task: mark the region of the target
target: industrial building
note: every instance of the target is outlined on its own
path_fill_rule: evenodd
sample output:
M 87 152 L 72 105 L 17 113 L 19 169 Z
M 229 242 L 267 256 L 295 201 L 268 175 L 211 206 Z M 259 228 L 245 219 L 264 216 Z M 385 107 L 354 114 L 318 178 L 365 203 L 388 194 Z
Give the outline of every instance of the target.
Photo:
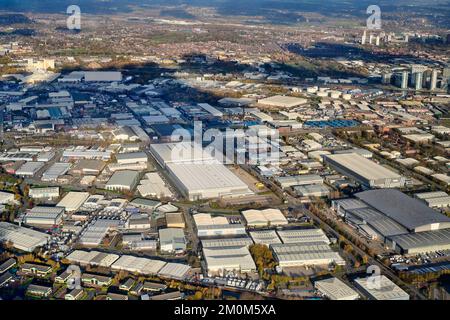
M 325 155 L 324 158 L 325 163 L 331 166 L 335 170 L 359 183 L 364 186 L 371 188 L 402 188 L 405 184 L 405 178 L 398 174 L 356 153 L 350 153 L 348 154 L 341 154 Z
M 242 214 L 246 221 L 247 226 L 252 227 L 280 226 L 289 224 L 287 220 L 283 214 L 279 209 L 267 209 L 261 210 L 249 209 L 251 210 L 242 211 Z
M 324 185 L 318 184 L 312 184 L 310 185 L 297 186 L 293 187 L 293 189 L 295 194 L 300 197 L 329 197 L 330 195 L 330 189 Z
M 322 229 L 296 229 L 292 230 L 278 230 L 277 233 L 281 240 L 284 244 L 291 243 L 301 243 L 318 242 L 322 242 L 326 244 L 330 244 L 330 241 L 323 231 Z
M 306 242 L 302 243 L 272 244 L 271 247 L 275 258 L 281 268 L 321 265 L 328 265 L 332 264 L 341 265 L 345 265 L 345 260 L 336 252 L 332 251 L 329 245 L 324 242 Z
M 118 82 L 122 81 L 122 74 L 121 72 L 111 71 L 84 71 L 84 81 L 89 82 Z
M 87 192 L 70 192 L 56 205 L 59 207 L 64 207 L 67 212 L 74 212 L 78 210 L 84 203 L 89 197 L 89 193 Z
M 37 162 L 29 161 L 24 164 L 16 171 L 16 175 L 21 176 L 27 177 L 31 177 L 35 175 L 45 164 L 46 163 L 41 162 Z
M 219 247 L 220 248 L 227 247 L 246 246 L 248 247 L 253 244 L 253 242 L 249 237 L 245 236 L 237 238 L 229 238 L 209 239 L 205 239 L 201 240 L 202 247 L 205 248 L 215 248 Z
M 44 181 L 55 181 L 61 176 L 67 173 L 71 166 L 71 163 L 58 162 L 56 163 L 55 163 L 46 170 L 43 174 L 41 180 Z
M 182 195 L 192 201 L 207 199 L 226 197 L 241 196 L 253 194 L 245 183 L 243 182 L 225 166 L 201 148 L 189 143 L 170 143 L 166 144 L 153 144 L 149 147 L 152 155 L 159 164 L 168 170 L 169 176 Z
M 33 199 L 54 199 L 59 198 L 60 194 L 60 190 L 59 187 L 41 187 L 37 188 L 30 188 L 29 193 L 29 197 Z
M 164 229 L 160 229 L 159 232 L 160 250 L 163 252 L 180 252 L 186 250 L 186 241 L 183 229 L 175 228 L 168 228 Z
M 27 252 L 32 252 L 38 247 L 43 246 L 47 243 L 50 236 L 46 234 L 26 228 L 15 225 L 10 223 L 4 222 L 0 222 L 0 242 L 10 242 L 14 248 Z
M 129 153 L 121 153 L 116 155 L 116 157 L 117 163 L 123 165 L 128 164 L 143 163 L 147 163 L 148 161 L 148 155 L 144 152 L 133 152 Z
M 314 287 L 322 294 L 331 300 L 356 300 L 360 298 L 359 294 L 354 290 L 338 278 L 333 277 L 317 281 L 314 282 Z
M 403 290 L 393 282 L 384 275 L 378 276 L 373 276 L 365 278 L 359 278 L 355 280 L 355 283 L 360 290 L 371 300 L 409 300 L 409 295 Z
M 415 194 L 415 197 L 425 202 L 429 207 L 434 208 L 445 208 L 450 206 L 450 196 L 446 193 L 442 191 L 436 191 L 432 192 L 428 192 Z
M 229 272 L 249 273 L 256 272 L 256 266 L 246 245 L 240 245 L 242 246 L 224 247 L 209 247 L 207 248 L 203 247 L 203 254 L 208 276 L 219 275 L 225 275 Z
M 112 176 L 107 183 L 105 187 L 107 190 L 120 191 L 132 191 L 137 185 L 139 181 L 139 176 L 140 176 L 139 172 L 135 171 L 127 170 L 121 171 L 116 171 Z
M 164 198 L 172 198 L 173 194 L 159 174 L 158 172 L 151 172 L 145 174 L 144 179 L 140 180 L 140 184 L 137 188 L 142 197 Z
M 63 216 L 65 212 L 65 207 L 53 207 L 35 206 L 25 215 L 24 222 L 29 225 L 40 226 L 42 227 L 47 226 L 59 225 L 62 221 Z
M 383 242 L 389 247 L 403 254 L 413 254 L 441 250 L 450 248 L 450 218 L 430 208 L 423 201 L 410 197 L 396 189 L 381 189 L 362 192 L 355 194 L 357 199 L 346 199 L 333 201 L 333 206 L 346 221 L 356 227 L 364 235 L 372 239 L 377 239 Z
M 304 104 L 307 103 L 307 99 L 288 96 L 287 96 L 278 95 L 267 98 L 258 100 L 258 104 L 266 106 L 281 108 L 293 108 Z
M 239 236 L 246 235 L 245 227 L 241 224 L 216 224 L 212 225 L 203 225 L 197 226 L 197 234 L 199 238 L 206 237 L 216 237 L 221 236 L 219 237 L 230 236 Z
M 280 244 L 282 243 L 275 230 L 263 230 L 261 231 L 252 231 L 251 230 L 250 235 L 253 240 L 255 244 L 263 244 L 267 246 L 269 246 L 273 244 Z
M 275 180 L 283 189 L 285 189 L 296 186 L 309 185 L 319 184 L 319 185 L 323 184 L 323 179 L 321 176 L 317 175 L 298 175 L 294 176 L 290 176 L 276 177 Z

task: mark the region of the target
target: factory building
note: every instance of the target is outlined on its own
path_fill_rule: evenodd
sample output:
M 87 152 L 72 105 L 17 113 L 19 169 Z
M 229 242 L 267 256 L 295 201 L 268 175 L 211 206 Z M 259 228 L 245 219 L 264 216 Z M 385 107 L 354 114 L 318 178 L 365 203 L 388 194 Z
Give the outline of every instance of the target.
M 315 281 L 314 286 L 319 292 L 331 300 L 356 300 L 360 298 L 358 293 L 342 281 L 334 277 L 323 279 L 324 280 Z
M 160 229 L 159 232 L 160 250 L 163 252 L 180 252 L 186 250 L 186 241 L 183 229 L 175 228 L 168 228 L 166 229 Z
M 405 184 L 405 178 L 398 174 L 356 153 L 350 153 L 348 154 L 341 154 L 325 155 L 324 158 L 325 163 L 332 167 L 335 170 L 359 183 L 364 186 L 371 188 L 402 188 Z
M 0 191 L 0 204 L 11 204 L 15 202 L 15 195 L 12 193 Z
M 256 266 L 246 245 L 240 245 L 242 246 L 224 247 L 203 247 L 203 254 L 208 276 L 218 275 L 225 276 L 228 272 L 251 273 L 256 272 Z
M 78 210 L 84 203 L 89 197 L 89 193 L 87 192 L 70 192 L 56 205 L 59 207 L 64 207 L 67 212 L 73 212 L 78 211 Z
M 16 175 L 21 176 L 27 177 L 31 177 L 35 175 L 44 165 L 46 163 L 41 162 L 37 162 L 29 161 L 24 164 L 16 171 Z
M 32 252 L 38 247 L 44 246 L 47 243 L 50 236 L 46 234 L 26 228 L 15 225 L 10 223 L 4 222 L 0 222 L 0 242 L 8 242 L 12 243 L 13 247 L 19 250 L 27 252 Z
M 273 244 L 280 244 L 282 243 L 275 230 L 263 230 L 261 231 L 252 231 L 251 230 L 250 235 L 253 240 L 255 244 L 263 244 L 267 246 L 269 246 Z
M 69 163 L 57 163 L 59 162 L 55 163 L 43 173 L 41 180 L 44 181 L 55 181 L 59 178 L 58 177 L 63 175 L 67 173 L 71 166 L 71 164 Z
M 307 103 L 307 99 L 288 96 L 279 95 L 275 95 L 277 96 L 274 96 L 258 100 L 258 104 L 265 106 L 267 106 L 279 108 L 293 108 L 304 104 Z
M 59 198 L 60 194 L 60 190 L 59 187 L 45 187 L 41 188 L 30 188 L 29 193 L 29 197 L 33 199 L 54 199 Z
M 148 157 L 146 153 L 144 152 L 132 152 L 130 153 L 121 153 L 116 155 L 117 163 L 123 165 L 139 163 L 147 163 L 148 161 Z
M 209 239 L 205 239 L 201 240 L 202 247 L 205 248 L 220 248 L 229 247 L 246 246 L 248 247 L 253 244 L 253 240 L 246 236 L 242 236 L 244 237 L 234 238 L 229 238 Z
M 62 221 L 63 216 L 65 212 L 65 207 L 52 207 L 36 206 L 29 211 L 25 216 L 24 222 L 29 225 L 37 226 L 42 227 L 48 226 L 59 225 Z
M 328 244 L 324 242 L 306 242 L 302 243 L 272 244 L 271 247 L 275 258 L 281 268 L 321 265 L 328 265 L 332 264 L 341 265 L 345 265 L 345 260 L 336 252 L 332 251 Z
M 318 242 L 322 242 L 326 244 L 330 244 L 330 241 L 323 231 L 324 230 L 318 229 L 296 229 L 294 230 L 281 230 L 277 231 L 279 237 L 284 244 L 291 243 L 301 243 Z
M 246 221 L 247 227 L 257 227 L 276 226 L 280 226 L 289 224 L 287 220 L 283 214 L 279 209 L 269 209 L 259 210 L 252 209 L 248 210 L 242 211 L 242 214 Z
M 300 175 L 292 176 L 276 177 L 275 180 L 283 189 L 285 189 L 296 186 L 308 185 L 317 184 L 323 184 L 323 179 L 321 176 L 312 174 L 313 175 Z
M 139 172 L 135 171 L 127 170 L 119 171 L 114 173 L 107 183 L 105 187 L 107 190 L 120 191 L 132 191 L 137 185 L 139 181 Z
M 405 254 L 413 254 L 450 249 L 450 218 L 430 208 L 423 201 L 410 197 L 396 189 L 380 189 L 367 191 L 355 194 L 357 199 L 346 199 L 333 201 L 333 208 L 349 223 L 354 226 L 363 234 L 372 239 L 378 239 L 397 252 Z
M 355 280 L 356 286 L 371 300 L 409 300 L 409 295 L 403 290 L 393 282 L 384 275 L 378 276 L 373 276 L 366 278 L 360 278 Z

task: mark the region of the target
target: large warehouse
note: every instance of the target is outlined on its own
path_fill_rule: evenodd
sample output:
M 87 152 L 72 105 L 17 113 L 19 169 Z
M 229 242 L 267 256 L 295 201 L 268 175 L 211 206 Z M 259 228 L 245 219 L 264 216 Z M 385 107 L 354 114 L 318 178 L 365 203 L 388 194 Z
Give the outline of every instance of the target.
M 323 242 L 307 242 L 303 243 L 273 244 L 270 246 L 274 254 L 275 259 L 277 260 L 281 268 L 290 267 L 310 266 L 319 265 L 328 265 L 330 264 L 345 265 L 345 260 L 336 252 L 332 251 L 329 245 Z
M 45 245 L 50 237 L 49 235 L 36 231 L 9 223 L 5 222 L 0 222 L 0 242 L 11 242 L 14 248 L 24 251 L 28 252 L 32 252 L 38 247 Z
M 203 247 L 203 257 L 204 255 L 208 276 L 216 275 L 224 275 L 229 271 L 244 273 L 256 272 L 256 266 L 246 245 L 240 245 L 242 246 L 222 247 L 209 247 L 207 248 Z
M 70 192 L 56 205 L 59 207 L 64 207 L 67 212 L 74 212 L 78 210 L 89 197 L 89 193 L 87 192 Z
M 344 217 L 347 222 L 357 227 L 360 232 L 373 239 L 377 239 L 385 243 L 391 248 L 401 253 L 408 254 L 413 254 L 450 249 L 450 218 L 430 208 L 423 202 L 394 189 L 380 189 L 362 192 L 355 194 L 357 199 L 345 199 L 333 201 L 333 207 Z
M 382 275 L 373 279 L 371 278 L 360 278 L 355 280 L 355 283 L 360 290 L 371 300 L 409 300 L 409 295 L 384 275 Z
M 159 144 L 151 145 L 150 150 L 152 155 L 160 165 L 166 168 L 172 181 L 182 194 L 191 201 L 216 198 L 248 195 L 252 193 L 246 184 L 235 175 L 223 164 L 209 156 L 201 149 L 196 150 L 191 144 L 181 143 L 170 143 L 168 144 Z
M 139 182 L 139 178 L 140 176 L 139 172 L 135 171 L 127 170 L 119 171 L 114 173 L 107 183 L 105 187 L 107 190 L 122 191 L 132 191 L 136 187 Z
M 25 223 L 30 225 L 39 226 L 48 226 L 59 225 L 62 221 L 63 216 L 65 211 L 65 207 L 52 207 L 36 206 L 27 213 L 25 217 Z
M 267 106 L 282 108 L 293 108 L 304 104 L 307 103 L 307 99 L 303 98 L 294 97 L 290 96 L 289 96 L 278 95 L 274 96 L 258 100 L 258 104 L 262 105 Z
M 346 154 L 342 154 L 324 155 L 324 162 L 330 166 L 335 170 L 346 176 L 367 187 L 374 188 L 402 188 L 405 184 L 405 178 L 398 174 L 356 153 L 350 153 Z
M 247 226 L 252 227 L 280 226 L 289 224 L 287 220 L 283 214 L 279 209 L 274 209 L 268 208 L 270 209 L 259 210 L 253 209 L 242 211 L 242 215 L 243 215 L 246 221 Z

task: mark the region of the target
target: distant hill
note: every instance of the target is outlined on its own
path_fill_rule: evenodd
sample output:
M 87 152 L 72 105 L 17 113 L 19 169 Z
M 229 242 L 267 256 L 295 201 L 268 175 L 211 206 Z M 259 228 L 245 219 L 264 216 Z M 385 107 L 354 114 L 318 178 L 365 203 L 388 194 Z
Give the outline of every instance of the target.
M 32 23 L 32 20 L 31 20 L 27 17 L 25 15 L 19 14 L 0 14 L 0 26 L 4 25 L 19 24 L 28 24 Z

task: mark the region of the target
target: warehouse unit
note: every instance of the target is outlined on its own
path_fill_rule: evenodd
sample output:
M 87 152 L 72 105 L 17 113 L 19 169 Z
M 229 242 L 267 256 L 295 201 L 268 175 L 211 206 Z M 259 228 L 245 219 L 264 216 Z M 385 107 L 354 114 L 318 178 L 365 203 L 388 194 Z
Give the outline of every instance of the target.
M 292 176 L 276 177 L 275 179 L 278 184 L 284 189 L 285 189 L 296 186 L 308 185 L 319 184 L 319 185 L 323 184 L 323 179 L 321 176 L 312 174 L 310 175 L 300 175 Z
M 157 162 L 163 167 L 167 169 L 170 178 L 182 195 L 192 201 L 207 199 L 226 197 L 250 195 L 253 194 L 245 183 L 243 182 L 226 167 L 207 152 L 200 146 L 190 143 L 170 143 L 166 144 L 154 144 L 150 146 L 150 152 Z
M 43 173 L 41 180 L 44 181 L 55 181 L 59 178 L 58 177 L 63 175 L 67 173 L 71 166 L 71 163 L 58 162 L 56 163 L 55 163 Z
M 356 153 L 350 153 L 348 154 L 341 154 L 325 155 L 324 158 L 325 163 L 332 167 L 335 170 L 343 174 L 366 187 L 375 188 L 402 188 L 405 184 L 405 178 L 398 174 Z
M 263 244 L 267 246 L 269 246 L 273 244 L 280 244 L 282 243 L 275 230 L 264 230 L 262 231 L 251 231 L 250 234 L 251 237 L 255 243 L 256 244 Z
M 78 210 L 84 203 L 89 197 L 89 193 L 87 192 L 74 192 L 70 191 L 57 205 L 59 207 L 64 207 L 67 212 L 74 212 Z
M 163 252 L 180 252 L 186 250 L 186 241 L 183 229 L 175 228 L 167 228 L 165 229 L 160 229 L 159 232 L 160 250 Z
M 21 176 L 27 177 L 31 177 L 35 175 L 45 164 L 46 163 L 41 162 L 37 162 L 29 161 L 24 164 L 16 171 L 16 175 Z
M 434 208 L 442 208 L 449 207 L 450 205 L 450 196 L 446 193 L 442 191 L 436 191 L 434 192 L 428 192 L 415 194 L 415 197 L 425 202 L 429 207 Z
M 63 216 L 65 211 L 64 207 L 52 207 L 36 206 L 29 211 L 25 216 L 24 221 L 26 224 L 43 227 L 48 226 L 59 225 L 62 221 Z
M 267 209 L 261 210 L 249 209 L 251 210 L 242 211 L 242 214 L 246 221 L 247 226 L 252 227 L 278 226 L 287 225 L 288 221 L 283 214 L 279 209 Z
M 307 99 L 303 98 L 294 97 L 290 96 L 289 96 L 278 95 L 274 96 L 258 100 L 258 104 L 266 106 L 268 106 L 280 108 L 293 108 L 304 104 L 307 103 Z
M 355 283 L 360 290 L 371 300 L 409 300 L 409 295 L 384 275 L 378 276 L 373 276 L 365 278 L 359 278 L 355 280 Z
M 167 197 L 168 198 L 172 198 L 173 194 L 167 186 L 164 181 L 161 177 L 158 172 L 153 172 L 145 174 L 144 179 L 140 180 L 140 184 L 137 188 L 142 197 L 146 197 L 163 198 Z
M 197 226 L 197 234 L 199 238 L 206 237 L 216 237 L 235 236 L 239 236 L 246 235 L 245 227 L 241 224 L 216 224 L 212 225 L 203 225 Z
M 205 261 L 207 276 L 220 275 L 225 275 L 229 272 L 249 273 L 256 272 L 256 266 L 246 245 L 241 246 L 225 247 L 215 247 L 203 248 L 203 254 Z
M 14 248 L 24 251 L 28 252 L 32 252 L 38 247 L 44 246 L 47 243 L 50 236 L 44 233 L 32 230 L 9 223 L 5 222 L 0 222 L 0 242 L 10 242 Z
M 106 163 L 101 160 L 89 159 L 81 159 L 76 162 L 76 163 L 72 169 L 71 168 L 71 173 L 77 175 L 95 175 L 95 176 L 99 175 L 104 168 Z
M 148 157 L 146 153 L 144 152 L 133 152 L 129 153 L 121 153 L 116 155 L 116 157 L 117 163 L 122 165 L 140 163 L 147 163 L 148 161 Z
M 253 194 L 246 184 L 242 181 L 220 162 L 215 163 L 200 164 L 194 163 L 180 163 L 168 164 L 167 167 L 170 176 L 175 185 L 182 194 L 191 201 L 196 201 L 206 199 L 251 195 Z
M 318 184 L 310 184 L 312 185 L 307 185 L 297 186 L 293 187 L 294 192 L 297 196 L 302 197 L 329 197 L 330 195 L 330 189 L 324 185 Z
M 412 198 L 397 190 L 383 189 L 378 190 L 373 190 L 362 192 L 355 194 L 358 199 L 362 201 L 368 206 L 382 213 L 386 216 L 395 221 L 411 232 L 418 232 L 436 230 L 450 228 L 450 218 L 447 217 L 433 210 L 419 200 Z
M 294 230 L 277 230 L 278 235 L 283 243 L 287 244 L 288 243 L 301 243 L 318 242 L 322 242 L 326 244 L 330 244 L 330 241 L 323 231 L 322 229 L 298 229 Z
M 135 171 L 127 170 L 121 171 L 116 171 L 112 176 L 107 183 L 105 187 L 107 190 L 120 191 L 133 191 L 137 185 L 139 181 L 139 176 L 140 176 L 139 172 Z
M 416 254 L 439 251 L 442 250 L 450 250 L 450 229 L 444 229 L 440 230 L 420 232 L 416 233 L 402 234 L 390 237 L 386 240 L 387 245 L 398 252 L 405 254 Z
M 0 191 L 0 204 L 11 204 L 15 202 L 15 195 L 12 193 Z
M 317 281 L 314 282 L 314 287 L 322 294 L 331 300 L 355 300 L 359 299 L 359 294 L 354 290 L 342 281 L 334 277 L 329 278 Z
M 30 188 L 29 193 L 29 197 L 33 199 L 54 199 L 59 198 L 60 194 L 60 190 L 59 187 L 45 187 L 41 188 Z
M 345 260 L 336 252 L 332 251 L 330 247 L 324 242 L 307 242 L 303 243 L 274 244 L 270 246 L 273 252 L 275 258 L 281 268 L 290 267 L 312 266 L 317 265 L 327 265 L 332 264 L 341 265 L 345 265 Z
M 202 247 L 205 248 L 222 248 L 227 247 L 246 246 L 248 247 L 253 244 L 253 242 L 250 238 L 245 236 L 246 237 L 232 238 L 210 239 L 205 239 L 201 240 Z

